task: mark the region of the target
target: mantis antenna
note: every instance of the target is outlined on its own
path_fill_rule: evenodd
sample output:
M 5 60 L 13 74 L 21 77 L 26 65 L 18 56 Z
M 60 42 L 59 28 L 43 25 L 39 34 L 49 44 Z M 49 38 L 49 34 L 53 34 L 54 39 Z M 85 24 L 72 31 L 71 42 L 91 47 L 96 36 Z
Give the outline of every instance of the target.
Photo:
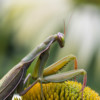
M 65 28 L 65 19 L 64 22 L 64 35 L 66 35 L 66 29 L 68 32 L 68 27 L 70 23 L 73 13 L 72 13 L 67 24 L 67 28 Z

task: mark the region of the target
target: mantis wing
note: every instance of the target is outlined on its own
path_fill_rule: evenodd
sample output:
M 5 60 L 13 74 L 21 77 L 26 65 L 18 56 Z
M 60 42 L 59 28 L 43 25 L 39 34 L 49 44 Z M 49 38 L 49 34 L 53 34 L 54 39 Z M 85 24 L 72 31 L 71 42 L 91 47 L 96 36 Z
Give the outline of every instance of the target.
M 21 81 L 23 77 L 24 72 L 25 71 L 21 70 L 21 66 L 20 68 L 19 65 L 19 64 L 15 66 L 17 67 L 15 67 L 6 74 L 2 79 L 2 81 L 0 81 L 0 100 L 5 100 L 10 94 L 11 96 L 12 91 L 13 93 L 14 91 Z

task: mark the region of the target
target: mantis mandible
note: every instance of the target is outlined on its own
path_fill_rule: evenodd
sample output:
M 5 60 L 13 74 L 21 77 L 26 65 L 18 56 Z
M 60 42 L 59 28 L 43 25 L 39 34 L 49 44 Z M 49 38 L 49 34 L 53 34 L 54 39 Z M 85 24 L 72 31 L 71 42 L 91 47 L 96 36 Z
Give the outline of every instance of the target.
M 60 33 L 53 35 L 49 37 L 42 43 L 37 47 L 30 53 L 25 57 L 16 65 L 0 80 L 0 100 L 11 100 L 12 96 L 16 89 L 17 91 L 20 95 L 24 95 L 30 88 L 38 82 L 40 82 L 41 84 L 41 99 L 43 100 L 43 92 L 42 83 L 54 82 L 61 82 L 74 77 L 80 74 L 84 75 L 82 92 L 86 84 L 86 74 L 85 70 L 81 69 L 77 69 L 77 61 L 75 56 L 71 55 L 66 57 L 54 64 L 44 69 L 45 64 L 49 55 L 49 51 L 51 44 L 53 44 L 56 40 L 59 44 L 61 48 L 62 47 L 64 46 L 64 34 Z M 38 55 L 39 57 L 35 67 L 34 71 L 32 75 L 33 78 L 37 80 L 30 86 L 24 90 L 22 92 L 22 88 L 24 85 L 25 76 L 28 68 L 29 68 L 30 65 Z M 75 64 L 74 68 L 75 70 L 70 71 L 66 73 L 56 74 L 55 73 L 59 70 L 71 60 L 74 60 Z M 55 75 L 50 75 L 53 74 Z

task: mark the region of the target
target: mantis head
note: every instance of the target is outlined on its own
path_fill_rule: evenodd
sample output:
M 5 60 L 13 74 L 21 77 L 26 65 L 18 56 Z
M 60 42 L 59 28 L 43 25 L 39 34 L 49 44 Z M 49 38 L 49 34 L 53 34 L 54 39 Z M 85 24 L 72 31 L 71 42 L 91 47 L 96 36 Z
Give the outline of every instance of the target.
M 64 38 L 64 34 L 59 32 L 58 32 L 57 36 L 57 40 L 61 48 L 64 47 L 65 39 Z
M 65 37 L 66 30 L 65 29 L 65 20 L 64 22 L 64 34 L 59 32 L 58 32 L 57 36 L 57 40 L 61 48 L 64 47 L 65 40 L 64 36 Z

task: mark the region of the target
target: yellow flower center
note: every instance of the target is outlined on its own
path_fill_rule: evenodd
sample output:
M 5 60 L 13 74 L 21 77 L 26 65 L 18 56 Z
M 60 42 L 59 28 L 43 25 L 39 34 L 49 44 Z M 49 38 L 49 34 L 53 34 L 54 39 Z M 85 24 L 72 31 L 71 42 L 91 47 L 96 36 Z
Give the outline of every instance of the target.
M 59 83 L 51 83 L 43 84 L 43 90 L 44 100 L 82 100 L 82 92 L 80 91 L 82 87 L 82 84 L 77 82 L 71 81 L 65 81 L 67 82 Z M 22 100 L 41 100 L 41 92 L 40 83 L 38 83 L 32 87 L 23 97 L 22 95 Z M 100 100 L 100 96 L 93 90 L 88 87 L 85 87 L 84 91 L 83 92 L 83 100 Z

